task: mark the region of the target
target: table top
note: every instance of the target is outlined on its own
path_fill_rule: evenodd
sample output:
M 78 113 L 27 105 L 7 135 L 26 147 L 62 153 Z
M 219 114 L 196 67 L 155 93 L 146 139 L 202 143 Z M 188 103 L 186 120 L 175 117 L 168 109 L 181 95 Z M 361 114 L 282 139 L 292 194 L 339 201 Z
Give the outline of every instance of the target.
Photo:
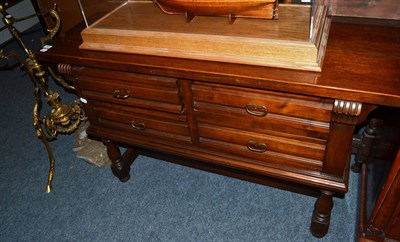
M 77 28 L 71 31 L 62 38 L 56 39 L 53 43 L 53 48 L 44 53 L 39 52 L 35 55 L 40 62 L 50 64 L 60 63 L 126 71 L 134 71 L 159 75 L 169 75 L 174 77 L 223 83 L 228 83 L 232 85 L 243 86 L 330 98 L 341 99 L 385 106 L 400 107 L 400 24 L 376 24 L 372 21 L 366 21 L 368 24 L 350 23 L 334 18 L 332 22 L 322 72 L 303 71 L 278 68 L 186 59 L 132 54 L 115 53 L 100 51 L 84 50 L 78 49 L 81 43 L 80 32 L 81 28 Z

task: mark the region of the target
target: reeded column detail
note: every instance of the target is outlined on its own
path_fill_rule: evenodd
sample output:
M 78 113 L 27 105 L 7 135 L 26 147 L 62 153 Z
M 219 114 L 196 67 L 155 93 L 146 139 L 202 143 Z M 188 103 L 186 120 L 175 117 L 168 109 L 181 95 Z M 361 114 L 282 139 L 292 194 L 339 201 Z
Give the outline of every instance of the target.
M 333 110 L 332 121 L 341 123 L 354 124 L 357 122 L 357 118 L 361 115 L 362 109 L 362 103 L 350 101 L 343 100 L 339 99 L 335 99 L 334 104 Z

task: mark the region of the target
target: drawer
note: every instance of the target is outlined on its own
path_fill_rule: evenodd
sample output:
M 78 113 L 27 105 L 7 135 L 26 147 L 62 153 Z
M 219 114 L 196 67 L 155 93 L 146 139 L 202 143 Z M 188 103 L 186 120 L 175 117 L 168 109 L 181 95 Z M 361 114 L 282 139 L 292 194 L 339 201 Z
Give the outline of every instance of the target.
M 312 143 L 266 135 L 261 135 L 249 132 L 245 132 L 238 130 L 207 125 L 199 125 L 199 135 L 200 133 L 199 145 L 208 150 L 212 150 L 224 156 L 234 156 L 231 158 L 238 158 L 244 161 L 269 166 L 273 166 L 285 169 L 299 169 L 305 171 L 314 171 L 319 172 L 322 170 L 325 148 L 325 144 Z
M 326 144 L 320 144 L 317 142 L 306 142 L 293 139 L 283 138 L 278 136 L 261 134 L 217 126 L 204 124 L 200 124 L 198 127 L 199 135 L 201 140 L 211 140 L 238 145 L 243 147 L 247 147 L 248 156 L 250 157 L 255 153 L 263 153 L 267 151 L 277 153 L 300 157 L 313 160 L 323 161 Z M 234 153 L 237 151 L 233 150 L 229 152 Z
M 323 143 L 329 138 L 329 123 L 315 121 L 270 114 L 263 117 L 256 117 L 248 114 L 244 111 L 240 109 L 226 108 L 220 109 L 206 110 L 199 108 L 195 113 L 197 122 L 206 124 L 215 125 L 263 134 L 269 134 L 277 136 L 289 138 L 306 141 Z
M 103 70 L 101 69 L 81 68 L 76 70 L 76 79 L 75 84 L 81 97 L 88 99 L 99 100 L 112 103 L 168 112 L 175 113 L 180 113 L 182 109 L 181 100 L 178 89 L 178 83 L 177 79 L 165 77 L 148 75 L 143 74 Z
M 149 110 L 126 106 L 122 106 L 94 100 L 85 108 L 90 108 L 90 116 L 89 116 L 91 124 L 97 126 L 124 132 L 141 139 L 151 140 L 155 142 L 162 142 L 162 140 L 175 141 L 189 143 L 190 139 L 188 127 L 185 116 Z
M 241 162 L 240 166 L 247 167 L 247 164 L 254 164 L 263 166 L 276 168 L 280 170 L 288 170 L 302 173 L 304 172 L 308 173 L 312 172 L 316 172 L 316 174 L 322 171 L 322 162 L 318 160 L 314 160 L 270 151 L 266 151 L 262 153 L 253 152 L 248 149 L 246 145 L 240 145 L 202 138 L 201 140 L 200 147 L 207 149 L 208 152 L 212 151 L 216 154 L 228 159 L 238 160 L 242 161 Z
M 199 110 L 210 111 L 216 110 L 223 113 L 225 107 L 237 108 L 236 112 L 243 113 L 254 116 L 262 117 L 267 116 L 272 114 L 298 118 L 305 118 L 309 120 L 324 122 L 329 122 L 331 119 L 331 114 L 333 107 L 333 101 L 319 98 L 289 94 L 246 88 L 235 87 L 215 84 L 210 84 L 194 82 L 192 86 L 194 103 L 195 108 Z
M 211 84 L 198 84 L 194 83 L 193 90 L 194 108 L 197 122 L 212 125 L 214 125 L 262 134 L 266 134 L 310 142 L 324 144 L 329 136 L 329 131 L 332 105 L 330 101 L 327 101 L 316 98 L 294 95 L 282 96 L 278 93 L 274 93 L 265 91 L 258 91 L 246 88 L 229 87 Z

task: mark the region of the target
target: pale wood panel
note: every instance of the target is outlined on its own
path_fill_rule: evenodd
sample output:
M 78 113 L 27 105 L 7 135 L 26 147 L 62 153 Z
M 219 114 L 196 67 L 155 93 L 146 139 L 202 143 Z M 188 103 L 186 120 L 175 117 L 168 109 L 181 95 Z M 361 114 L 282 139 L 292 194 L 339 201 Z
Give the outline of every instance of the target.
M 171 15 L 163 13 L 156 5 L 151 2 L 145 1 L 140 2 L 131 2 L 118 9 L 92 26 L 92 28 L 103 29 L 125 30 L 170 32 L 179 33 L 201 34 L 263 38 L 285 40 L 308 41 L 309 37 L 310 19 L 310 6 L 302 5 L 280 5 L 279 10 L 279 20 L 252 19 L 238 18 L 233 24 L 229 24 L 227 17 L 196 16 L 191 23 L 186 23 L 183 15 Z
M 326 17 L 327 11 L 323 5 L 319 15 L 316 33 L 310 41 L 310 5 L 280 5 L 280 20 L 253 19 L 241 18 L 236 20 L 233 24 L 229 24 L 228 19 L 224 17 L 209 17 L 199 16 L 187 24 L 183 16 L 166 14 L 151 1 L 133 1 L 123 5 L 113 11 L 82 32 L 83 43 L 80 48 L 84 49 L 163 56 L 246 64 L 279 67 L 304 70 L 321 71 L 322 64 L 327 38 L 320 32 L 324 31 L 328 34 L 330 22 Z

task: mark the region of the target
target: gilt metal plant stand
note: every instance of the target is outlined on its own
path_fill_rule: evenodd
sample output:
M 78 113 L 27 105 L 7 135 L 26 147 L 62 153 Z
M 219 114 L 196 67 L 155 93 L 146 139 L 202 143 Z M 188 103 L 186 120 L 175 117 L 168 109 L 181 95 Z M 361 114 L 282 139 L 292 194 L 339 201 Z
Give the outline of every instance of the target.
M 33 109 L 33 125 L 35 129 L 37 137 L 43 142 L 47 151 L 50 163 L 46 192 L 49 193 L 52 188 L 52 184 L 55 168 L 55 159 L 51 148 L 49 142 L 55 139 L 58 134 L 68 134 L 74 132 L 78 127 L 82 121 L 86 120 L 83 110 L 80 105 L 79 100 L 75 100 L 72 104 L 67 105 L 60 102 L 59 93 L 53 91 L 48 88 L 48 79 L 51 77 L 59 83 L 64 89 L 75 90 L 73 86 L 68 83 L 62 78 L 54 73 L 50 67 L 44 67 L 37 61 L 33 52 L 26 47 L 21 37 L 21 33 L 15 28 L 14 24 L 40 15 L 45 16 L 49 15 L 55 22 L 55 26 L 48 30 L 48 35 L 44 36 L 40 39 L 42 47 L 49 43 L 53 38 L 60 28 L 60 19 L 55 8 L 49 11 L 37 13 L 18 19 L 10 15 L 0 3 L 1 18 L 5 26 L 0 28 L 0 32 L 7 29 L 9 30 L 13 38 L 18 44 L 25 54 L 25 59 L 19 55 L 14 50 L 7 53 L 0 49 L 0 60 L 6 60 L 12 57 L 16 59 L 21 64 L 21 68 L 27 72 L 33 84 L 34 88 L 35 103 Z M 44 97 L 50 107 L 50 111 L 46 115 L 41 115 L 42 97 Z

